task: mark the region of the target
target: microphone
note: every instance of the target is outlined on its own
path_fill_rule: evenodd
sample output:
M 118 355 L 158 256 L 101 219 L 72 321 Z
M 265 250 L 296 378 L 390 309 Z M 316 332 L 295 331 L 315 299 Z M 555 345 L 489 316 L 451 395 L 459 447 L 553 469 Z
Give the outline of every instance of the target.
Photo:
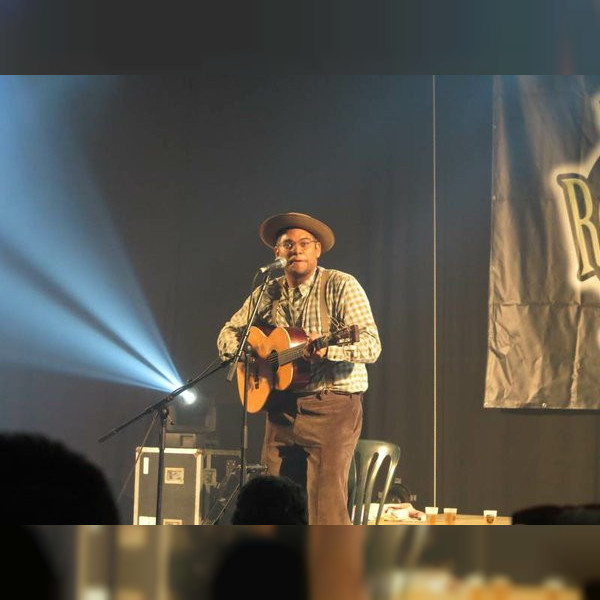
M 265 266 L 259 268 L 257 272 L 264 273 L 269 272 L 273 270 L 280 269 L 284 269 L 287 264 L 287 259 L 283 257 L 279 257 L 273 262 Z

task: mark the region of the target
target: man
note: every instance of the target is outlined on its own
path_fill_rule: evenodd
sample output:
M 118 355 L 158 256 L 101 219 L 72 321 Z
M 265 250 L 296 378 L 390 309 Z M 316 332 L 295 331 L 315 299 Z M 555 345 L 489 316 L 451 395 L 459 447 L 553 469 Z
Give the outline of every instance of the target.
M 301 327 L 312 340 L 344 326 L 358 325 L 361 337 L 356 343 L 343 347 L 331 346 L 306 352 L 304 359 L 310 362 L 310 379 L 304 390 L 271 392 L 266 406 L 267 416 L 262 458 L 270 474 L 286 476 L 306 487 L 309 507 L 309 524 L 350 524 L 347 506 L 348 472 L 354 449 L 362 428 L 362 397 L 368 386 L 366 364 L 375 362 L 381 351 L 379 337 L 366 294 L 355 278 L 348 274 L 318 267 L 319 256 L 331 249 L 336 241 L 333 231 L 325 224 L 311 216 L 299 213 L 286 213 L 270 217 L 262 223 L 259 232 L 262 241 L 274 249 L 275 256 L 288 260 L 283 276 L 273 280 L 267 287 L 258 310 L 255 324 L 283 327 Z M 256 289 L 219 333 L 218 346 L 221 359 L 233 356 L 250 313 L 250 303 L 259 295 Z

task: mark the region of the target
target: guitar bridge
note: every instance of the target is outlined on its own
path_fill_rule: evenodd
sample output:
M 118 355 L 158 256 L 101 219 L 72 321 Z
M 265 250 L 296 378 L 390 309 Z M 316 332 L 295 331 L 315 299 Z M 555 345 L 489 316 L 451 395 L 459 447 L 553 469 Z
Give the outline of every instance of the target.
M 254 360 L 252 362 L 250 374 L 251 384 L 254 388 L 254 389 L 258 389 L 260 384 L 259 377 L 259 366 L 258 361 Z

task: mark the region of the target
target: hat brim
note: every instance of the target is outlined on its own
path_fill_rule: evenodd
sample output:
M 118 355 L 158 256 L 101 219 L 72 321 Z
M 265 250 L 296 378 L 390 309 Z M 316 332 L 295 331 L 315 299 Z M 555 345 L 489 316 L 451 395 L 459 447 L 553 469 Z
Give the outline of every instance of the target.
M 287 229 L 296 228 L 303 229 L 312 233 L 321 245 L 322 252 L 327 252 L 335 245 L 335 237 L 331 228 L 324 223 L 308 215 L 300 213 L 283 213 L 271 217 L 265 220 L 261 225 L 259 229 L 259 234 L 262 241 L 267 245 L 271 247 L 275 246 L 277 239 L 281 232 Z

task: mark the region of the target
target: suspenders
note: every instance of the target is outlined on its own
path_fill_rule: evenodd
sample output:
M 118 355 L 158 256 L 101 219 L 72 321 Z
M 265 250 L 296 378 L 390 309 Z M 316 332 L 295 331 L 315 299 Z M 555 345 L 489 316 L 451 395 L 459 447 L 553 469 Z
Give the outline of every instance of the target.
M 329 311 L 327 306 L 325 293 L 326 285 L 331 273 L 330 271 L 323 269 L 321 271 L 321 279 L 319 292 L 320 306 L 321 334 L 326 334 L 330 332 L 330 323 L 331 321 Z

